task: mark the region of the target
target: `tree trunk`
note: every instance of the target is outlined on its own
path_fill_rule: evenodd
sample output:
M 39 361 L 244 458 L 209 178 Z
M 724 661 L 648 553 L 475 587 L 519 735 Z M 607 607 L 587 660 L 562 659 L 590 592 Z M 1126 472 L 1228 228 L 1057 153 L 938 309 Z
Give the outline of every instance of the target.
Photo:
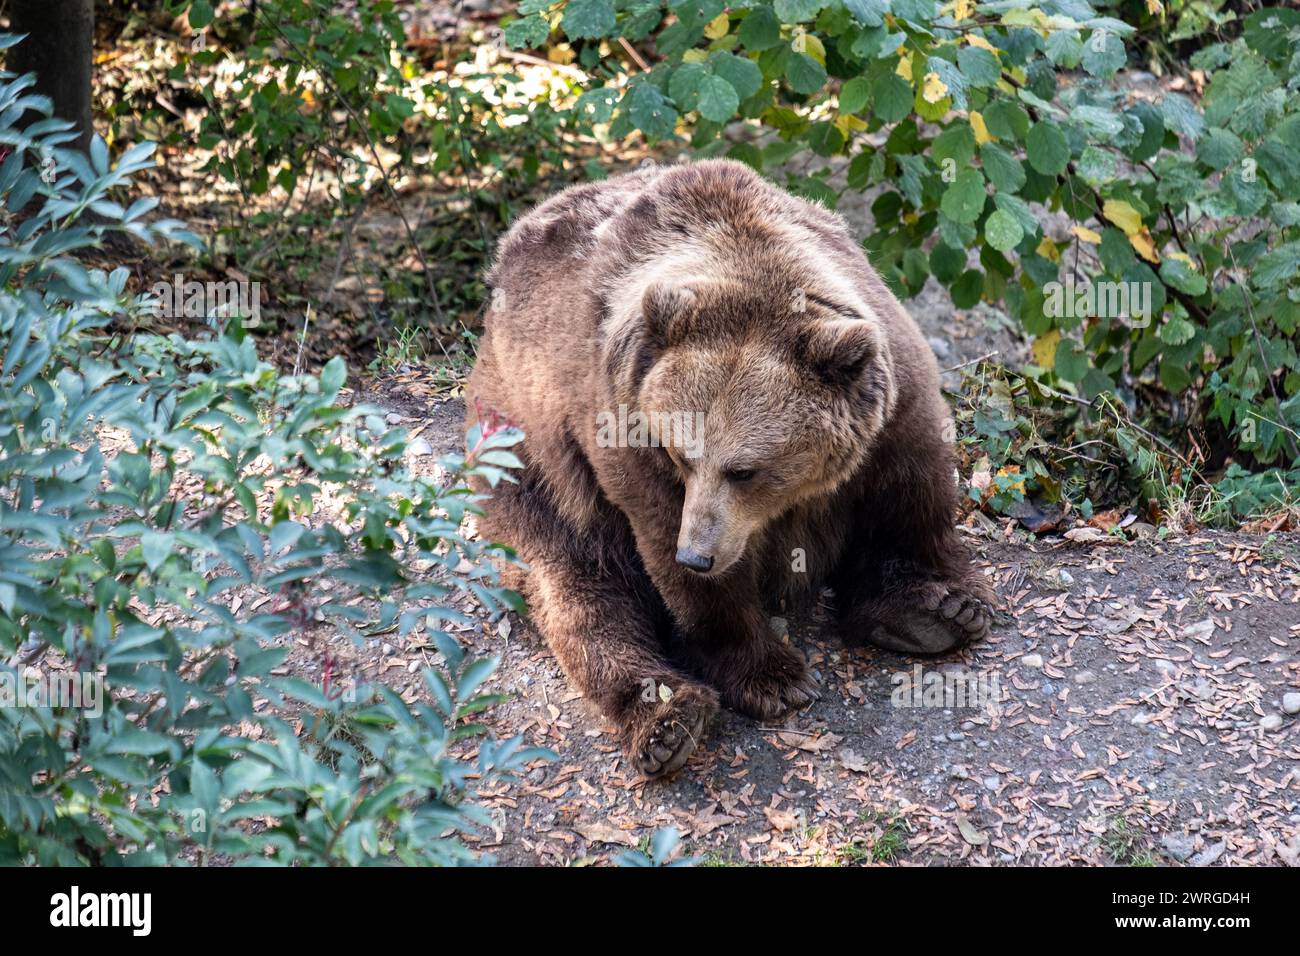
M 81 135 L 76 145 L 88 150 L 93 131 L 91 85 L 93 50 L 94 0 L 10 0 L 10 33 L 28 34 L 27 38 L 8 50 L 6 68 L 16 74 L 35 73 L 37 77 L 35 91 L 52 98 L 55 116 L 74 122 Z

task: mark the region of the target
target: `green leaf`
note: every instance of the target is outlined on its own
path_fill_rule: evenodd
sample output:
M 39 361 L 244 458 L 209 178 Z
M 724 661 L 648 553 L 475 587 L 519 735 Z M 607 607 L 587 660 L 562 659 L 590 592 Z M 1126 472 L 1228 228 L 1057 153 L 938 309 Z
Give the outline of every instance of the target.
M 982 213 L 986 200 L 985 181 L 981 171 L 973 169 L 965 169 L 958 173 L 956 178 L 943 195 L 940 207 L 944 214 L 957 223 L 974 223 Z
M 508 45 L 513 48 L 537 48 L 543 45 L 549 37 L 550 29 L 549 23 L 539 14 L 535 14 L 515 19 L 504 28 L 504 36 Z
M 1183 345 L 1193 340 L 1196 334 L 1196 327 L 1188 320 L 1178 317 L 1173 317 L 1159 328 L 1159 339 L 1168 345 L 1175 346 Z
M 1101 30 L 1094 30 L 1085 43 L 1082 58 L 1084 69 L 1090 74 L 1101 77 L 1109 77 L 1125 65 L 1126 57 L 1122 41 L 1112 33 Z
M 839 102 L 839 109 L 844 113 L 855 114 L 863 110 L 870 100 L 872 86 L 867 78 L 859 76 L 849 80 L 841 87 Z
M 760 67 L 750 59 L 727 52 L 719 52 L 714 55 L 710 62 L 715 73 L 729 83 L 735 90 L 741 100 L 747 99 L 758 93 L 762 87 L 763 77 Z
M 188 14 L 188 21 L 191 28 L 195 30 L 202 30 L 210 24 L 214 17 L 214 8 L 212 3 L 207 0 L 195 0 L 190 6 Z
M 1016 247 L 1024 237 L 1024 232 L 1014 215 L 1002 209 L 997 209 L 989 217 L 985 224 L 985 235 L 988 242 L 994 248 L 1002 252 L 1008 251 Z
M 774 0 L 773 9 L 778 19 L 784 24 L 793 24 L 814 19 L 823 6 L 823 0 Z
M 845 7 L 856 20 L 866 26 L 876 27 L 883 24 L 885 14 L 889 12 L 889 5 L 888 0 L 844 0 Z
M 1162 280 L 1168 285 L 1192 296 L 1199 296 L 1205 293 L 1208 287 L 1205 277 L 1193 269 L 1183 259 L 1167 258 L 1160 265 L 1159 273 Z
M 738 34 L 739 43 L 747 49 L 758 52 L 769 49 L 781 43 L 780 24 L 772 10 L 767 7 L 757 7 L 747 14 L 741 24 Z
M 736 115 L 736 110 L 740 105 L 740 94 L 736 93 L 736 88 L 722 78 L 710 73 L 699 79 L 699 101 L 697 108 L 702 117 L 715 122 L 726 122 Z
M 320 387 L 322 396 L 332 400 L 339 392 L 346 380 L 347 370 L 346 363 L 341 356 L 336 355 L 327 362 L 320 374 Z
M 1222 128 L 1212 128 L 1207 131 L 1197 144 L 1196 154 L 1199 161 L 1217 171 L 1235 163 L 1245 155 L 1245 147 L 1240 138 L 1230 131 Z
M 888 123 L 901 121 L 911 113 L 914 99 L 914 93 L 911 84 L 895 73 L 890 72 L 878 78 L 873 84 L 874 96 L 872 111 L 881 121 Z
M 957 53 L 957 63 L 968 84 L 973 87 L 991 87 L 1001 78 L 1001 66 L 997 56 L 993 53 L 983 48 L 971 46 L 963 46 Z
M 673 106 L 656 87 L 646 81 L 634 85 L 625 97 L 629 117 L 634 126 L 653 139 L 663 139 L 673 136 L 677 119 L 677 113 Z
M 561 21 L 561 28 L 569 39 L 597 39 L 613 34 L 616 24 L 616 18 L 613 0 L 568 0 Z
M 998 191 L 1004 193 L 1017 193 L 1026 182 L 1026 175 L 1021 162 L 996 143 L 984 143 L 980 148 L 980 155 L 985 175 Z
M 804 53 L 792 53 L 787 60 L 785 70 L 785 77 L 791 88 L 796 92 L 809 95 L 818 91 L 824 86 L 827 78 L 826 70 L 816 60 Z
M 170 533 L 150 531 L 143 534 L 140 540 L 142 552 L 146 565 L 150 572 L 155 572 L 167 559 L 172 554 L 174 539 Z
M 1058 175 L 1064 171 L 1069 161 L 1070 152 L 1066 136 L 1059 126 L 1049 119 L 1033 124 L 1026 137 L 1026 150 L 1030 165 L 1039 173 L 1050 176 Z

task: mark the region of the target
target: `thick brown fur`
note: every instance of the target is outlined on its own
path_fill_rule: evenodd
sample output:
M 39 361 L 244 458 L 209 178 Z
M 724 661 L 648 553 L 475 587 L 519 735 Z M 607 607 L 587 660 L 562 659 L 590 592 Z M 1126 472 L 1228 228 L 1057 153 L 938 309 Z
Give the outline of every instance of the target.
M 563 191 L 521 219 L 504 239 L 489 280 L 494 292 L 466 406 L 503 413 L 524 428 L 522 480 L 500 487 L 488 503 L 482 533 L 516 547 L 530 568 L 524 588 L 541 630 L 572 682 L 616 724 L 636 765 L 650 776 L 672 772 L 685 762 L 719 703 L 764 721 L 809 703 L 816 691 L 801 654 L 772 634 L 766 611 L 780 598 L 808 597 L 825 584 L 833 588 L 842 634 L 905 653 L 942 653 L 988 631 L 990 599 L 953 530 L 955 491 L 948 416 L 933 355 L 911 319 L 877 276 L 839 217 L 787 194 L 736 162 L 711 161 L 649 170 Z M 613 447 L 599 421 L 623 404 L 629 411 L 703 413 L 703 441 L 692 459 L 680 447 Z M 707 571 L 685 567 L 682 560 L 713 562 Z

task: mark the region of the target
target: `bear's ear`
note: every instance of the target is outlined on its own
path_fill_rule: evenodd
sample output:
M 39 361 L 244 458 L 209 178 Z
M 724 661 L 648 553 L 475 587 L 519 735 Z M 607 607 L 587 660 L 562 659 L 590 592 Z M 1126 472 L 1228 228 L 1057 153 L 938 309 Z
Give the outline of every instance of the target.
M 856 381 L 880 352 L 879 332 L 874 322 L 864 319 L 841 318 L 818 322 L 807 331 L 805 341 L 807 361 L 816 375 L 830 386 L 845 387 Z
M 662 346 L 678 345 L 688 330 L 691 318 L 696 311 L 697 295 L 689 286 L 664 282 L 656 282 L 647 287 L 642 300 L 642 310 L 647 328 Z

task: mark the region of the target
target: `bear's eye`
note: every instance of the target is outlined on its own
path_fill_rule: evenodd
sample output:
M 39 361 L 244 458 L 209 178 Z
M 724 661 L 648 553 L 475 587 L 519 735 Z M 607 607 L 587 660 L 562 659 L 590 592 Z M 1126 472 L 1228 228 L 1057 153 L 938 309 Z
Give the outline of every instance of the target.
M 753 478 L 755 474 L 755 470 L 751 468 L 730 468 L 725 471 L 725 475 L 726 479 L 732 482 L 739 483 L 748 481 Z

